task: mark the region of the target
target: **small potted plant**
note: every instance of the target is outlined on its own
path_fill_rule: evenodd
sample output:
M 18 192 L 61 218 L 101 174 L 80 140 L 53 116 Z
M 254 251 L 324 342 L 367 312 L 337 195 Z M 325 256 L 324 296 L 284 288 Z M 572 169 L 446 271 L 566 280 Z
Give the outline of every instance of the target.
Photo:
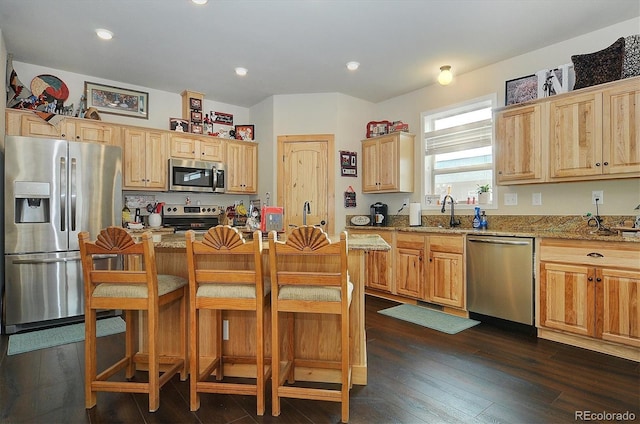
M 481 204 L 489 204 L 491 201 L 491 189 L 490 184 L 486 184 L 482 185 L 478 185 L 477 194 L 478 192 L 478 203 Z

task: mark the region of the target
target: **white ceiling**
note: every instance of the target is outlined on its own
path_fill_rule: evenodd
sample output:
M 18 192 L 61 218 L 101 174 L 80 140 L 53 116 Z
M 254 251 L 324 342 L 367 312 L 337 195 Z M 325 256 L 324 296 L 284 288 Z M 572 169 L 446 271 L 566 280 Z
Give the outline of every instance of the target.
M 197 6 L 186 0 L 1 0 L 0 5 L 0 26 L 7 50 L 18 61 L 175 93 L 188 89 L 204 93 L 206 99 L 247 107 L 253 106 L 271 95 L 285 94 L 338 92 L 373 102 L 382 101 L 434 83 L 440 66 L 449 64 L 456 75 L 468 72 L 502 60 L 575 37 L 640 15 L 640 0 L 210 0 L 206 6 Z M 95 28 L 107 28 L 116 34 L 110 42 L 101 41 L 94 35 Z M 349 72 L 344 65 L 352 59 L 361 63 L 359 71 Z M 246 77 L 235 76 L 234 69 L 237 65 L 248 68 Z M 615 40 L 603 40 L 604 47 Z

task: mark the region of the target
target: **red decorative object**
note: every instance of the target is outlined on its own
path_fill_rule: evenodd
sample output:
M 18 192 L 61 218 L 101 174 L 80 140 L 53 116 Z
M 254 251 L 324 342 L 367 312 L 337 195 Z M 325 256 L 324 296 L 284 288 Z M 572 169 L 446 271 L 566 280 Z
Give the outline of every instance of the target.
M 385 120 L 386 121 L 372 121 L 367 124 L 366 131 L 366 137 L 369 138 L 387 134 L 389 133 L 389 128 L 390 122 Z

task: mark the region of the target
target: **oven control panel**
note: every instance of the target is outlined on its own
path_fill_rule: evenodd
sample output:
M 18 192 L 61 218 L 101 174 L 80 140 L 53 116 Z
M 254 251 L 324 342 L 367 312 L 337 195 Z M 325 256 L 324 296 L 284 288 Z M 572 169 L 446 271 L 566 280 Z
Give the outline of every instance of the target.
M 164 217 L 197 217 L 218 216 L 224 211 L 223 207 L 215 205 L 177 205 L 165 204 L 163 210 Z

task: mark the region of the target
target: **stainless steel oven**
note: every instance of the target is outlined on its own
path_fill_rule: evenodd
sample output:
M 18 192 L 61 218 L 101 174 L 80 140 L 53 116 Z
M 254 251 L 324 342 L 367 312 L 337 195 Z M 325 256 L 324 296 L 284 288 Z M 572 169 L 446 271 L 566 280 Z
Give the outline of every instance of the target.
M 178 231 L 194 230 L 203 232 L 219 224 L 221 215 L 224 210 L 221 206 L 205 205 L 173 205 L 169 204 L 164 206 L 163 211 L 163 225 L 173 227 Z
M 223 163 L 191 160 L 169 159 L 169 191 L 176 191 L 200 192 L 217 193 L 224 193 L 226 188 L 225 167 Z

